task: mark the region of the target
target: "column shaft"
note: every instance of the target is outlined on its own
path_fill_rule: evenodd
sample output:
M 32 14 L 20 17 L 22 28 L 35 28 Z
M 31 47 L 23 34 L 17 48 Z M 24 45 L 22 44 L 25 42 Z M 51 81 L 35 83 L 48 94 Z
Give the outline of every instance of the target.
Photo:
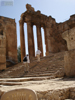
M 23 59 L 26 54 L 25 49 L 25 45 L 24 32 L 24 22 L 20 21 L 19 20 L 20 28 L 20 39 L 21 51 L 21 62 L 23 62 Z
M 30 59 L 31 61 L 32 59 L 35 55 L 34 40 L 33 33 L 33 24 L 32 26 L 31 22 L 27 22 L 27 28 L 28 40 L 28 47 Z
M 45 40 L 46 52 L 46 56 L 49 55 L 49 52 L 48 43 L 49 45 L 48 41 L 47 30 L 45 27 L 44 28 Z
M 43 47 L 42 43 L 41 30 L 41 26 L 39 25 L 35 26 L 37 27 L 37 38 L 38 46 L 38 50 L 42 51 L 41 52 L 41 56 L 43 56 Z

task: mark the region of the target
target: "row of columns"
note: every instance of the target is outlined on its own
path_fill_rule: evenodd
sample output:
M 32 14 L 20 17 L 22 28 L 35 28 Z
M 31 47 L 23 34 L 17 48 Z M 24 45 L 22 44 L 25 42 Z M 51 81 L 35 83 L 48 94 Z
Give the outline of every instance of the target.
M 33 24 L 31 22 L 27 22 L 27 28 L 28 40 L 28 44 L 29 56 L 31 60 L 33 57 L 35 57 L 35 50 L 34 43 L 33 30 Z M 26 55 L 25 46 L 24 32 L 24 22 L 20 20 L 19 22 L 20 26 L 20 35 L 21 49 L 21 60 L 22 62 L 25 55 Z M 41 56 L 43 56 L 43 47 L 42 42 L 41 29 L 41 25 L 38 23 L 36 26 L 37 32 L 37 36 L 38 48 L 42 53 L 41 52 Z M 48 55 L 49 51 L 48 45 L 49 45 L 48 39 L 49 37 L 47 31 L 48 33 L 48 28 L 46 28 L 44 27 L 45 40 L 46 50 L 46 55 Z

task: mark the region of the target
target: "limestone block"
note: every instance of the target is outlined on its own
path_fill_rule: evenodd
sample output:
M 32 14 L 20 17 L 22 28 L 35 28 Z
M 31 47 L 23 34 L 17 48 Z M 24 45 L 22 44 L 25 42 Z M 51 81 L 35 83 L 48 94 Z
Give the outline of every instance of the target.
M 75 100 L 75 88 L 74 87 L 70 89 L 70 98 L 73 98 L 71 99 Z
M 74 57 L 75 53 L 75 50 L 69 50 L 71 51 L 66 51 L 64 57 L 64 65 L 65 75 L 71 77 L 75 77 L 75 55 Z
M 0 60 L 1 58 L 0 63 L 1 63 L 1 60 L 3 64 L 3 56 L 1 57 L 1 55 L 5 55 L 8 57 L 10 56 L 13 60 L 14 58 L 14 61 L 17 61 L 17 40 L 16 27 L 15 19 L 8 18 L 6 17 L 0 16 Z M 6 50 L 3 50 L 5 49 L 6 47 Z M 6 54 L 5 52 L 6 51 Z
M 0 37 L 0 49 L 2 47 L 6 47 L 6 39 L 1 39 Z
M 6 55 L 6 48 L 0 48 L 0 55 Z
M 6 31 L 7 35 L 6 33 L 7 40 L 6 38 L 6 43 L 7 49 L 6 47 L 7 55 L 6 56 L 11 58 L 14 59 L 15 62 L 17 58 L 17 41 L 16 28 L 14 25 L 8 24 L 6 27 Z
M 0 70 L 6 69 L 6 63 L 1 64 L 0 62 Z
M 6 61 L 6 56 L 4 55 L 0 55 L 0 63 L 5 63 Z

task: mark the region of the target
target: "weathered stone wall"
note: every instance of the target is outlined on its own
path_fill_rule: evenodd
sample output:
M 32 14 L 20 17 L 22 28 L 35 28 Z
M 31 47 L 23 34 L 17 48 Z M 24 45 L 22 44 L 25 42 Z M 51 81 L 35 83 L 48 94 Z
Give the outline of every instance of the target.
M 63 40 L 64 38 L 67 42 L 67 46 L 68 50 L 70 50 L 75 49 L 75 27 L 66 31 L 62 34 Z
M 1 24 L 0 25 L 0 70 L 7 68 L 6 67 L 6 38 L 5 31 Z
M 72 88 L 67 88 L 55 90 L 52 90 L 48 91 L 50 90 L 47 91 L 37 92 L 38 100 L 75 100 L 75 88 L 73 87 L 74 88 L 70 87 Z
M 1 27 L 0 27 L 3 32 L 4 32 L 5 29 L 5 33 L 6 40 L 5 43 L 3 39 L 2 41 L 3 41 L 5 46 L 6 52 L 6 58 L 8 59 L 15 60 L 13 61 L 17 62 L 17 39 L 16 30 L 16 26 L 15 19 L 8 18 L 0 16 L 0 26 L 2 26 L 2 27 Z M 3 26 L 4 29 L 4 31 L 2 28 Z
M 70 19 L 62 23 L 56 23 L 55 25 L 51 25 L 51 29 L 52 31 L 50 33 L 51 46 L 52 50 L 50 51 L 54 52 L 58 52 L 68 50 L 67 45 L 67 41 L 62 38 L 62 33 L 66 31 L 67 31 L 68 34 L 68 30 L 69 30 L 74 27 L 75 27 L 75 15 L 71 15 L 73 16 L 70 16 Z M 73 29 L 73 31 L 74 31 L 74 30 Z M 72 33 L 72 32 L 71 31 L 71 33 Z
M 75 77 L 75 55 L 74 57 L 75 53 L 75 50 L 69 50 L 71 51 L 66 51 L 64 57 L 64 63 L 65 75 L 69 77 Z
M 65 75 L 69 77 L 75 77 L 75 62 L 74 64 L 75 60 L 75 55 L 74 57 L 75 53 L 75 27 L 66 31 L 62 34 L 63 40 L 64 38 L 67 42 L 67 45 L 68 51 L 65 52 L 64 59 L 64 63 Z
M 50 90 L 47 91 L 37 92 L 38 100 L 75 100 L 75 88 L 73 87 L 74 88 L 70 87 L 72 88 L 67 88 L 55 90 L 52 90 L 48 91 Z
M 65 88 L 66 89 L 61 89 L 55 90 L 45 91 L 39 92 L 37 93 L 38 97 L 38 100 L 63 100 L 71 98 L 69 96 L 70 94 L 69 89 Z

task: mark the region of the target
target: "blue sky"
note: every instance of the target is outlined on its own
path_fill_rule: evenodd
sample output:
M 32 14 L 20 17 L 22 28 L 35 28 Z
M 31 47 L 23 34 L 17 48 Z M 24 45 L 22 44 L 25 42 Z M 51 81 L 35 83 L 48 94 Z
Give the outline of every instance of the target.
M 35 11 L 40 10 L 42 14 L 44 14 L 48 16 L 53 16 L 51 17 L 55 18 L 56 22 L 60 23 L 58 22 L 64 22 L 64 21 L 69 19 L 71 17 L 69 16 L 75 14 L 75 0 L 13 0 L 14 3 L 13 6 L 1 6 L 0 4 L 0 16 L 2 16 L 12 18 L 14 19 L 15 18 L 17 28 L 16 32 L 17 30 L 17 46 L 21 45 L 20 44 L 20 38 L 19 25 L 20 15 L 24 12 L 26 11 L 26 7 L 25 6 L 27 3 L 32 5 L 33 8 L 34 6 Z M 25 35 L 26 33 L 26 27 L 25 27 L 24 31 L 25 29 Z M 0 0 L 1 3 L 2 0 Z M 28 50 L 25 51 L 28 52 Z M 35 27 L 34 30 L 35 32 Z

